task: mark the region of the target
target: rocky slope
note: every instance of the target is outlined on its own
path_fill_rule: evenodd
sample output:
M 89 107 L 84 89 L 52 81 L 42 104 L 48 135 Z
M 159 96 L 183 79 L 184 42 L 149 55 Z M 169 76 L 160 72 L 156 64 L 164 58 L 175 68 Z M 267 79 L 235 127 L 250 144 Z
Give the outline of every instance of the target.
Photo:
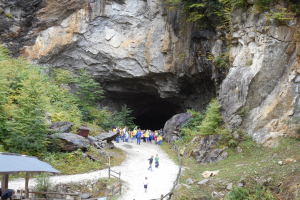
M 277 144 L 277 140 L 269 140 L 290 131 L 285 121 L 290 116 L 299 114 L 293 108 L 298 105 L 298 95 L 299 47 L 298 18 L 280 23 L 277 19 L 265 20 L 266 11 L 259 14 L 252 11 L 253 7 L 250 0 L 247 10 L 237 9 L 231 13 L 232 18 L 231 22 L 232 32 L 225 37 L 230 46 L 230 61 L 232 65 L 227 77 L 207 59 L 210 51 L 218 56 L 226 47 L 220 38 L 225 36 L 224 33 L 208 30 L 198 30 L 193 23 L 184 23 L 185 17 L 180 10 L 168 10 L 164 2 L 159 0 L 128 0 L 124 1 L 92 0 L 49 0 L 45 1 L 39 0 L 18 1 L 0 0 L 0 26 L 1 42 L 12 50 L 15 56 L 20 54 L 35 63 L 43 65 L 46 69 L 59 68 L 69 69 L 77 73 L 83 67 L 105 88 L 107 98 L 99 103 L 99 107 L 107 106 L 113 109 L 119 109 L 125 102 L 133 111 L 139 125 L 158 123 L 162 127 L 163 123 L 173 115 L 191 108 L 198 110 L 203 110 L 209 101 L 218 94 L 221 103 L 224 120 L 229 129 L 234 129 L 242 126 L 248 133 L 252 134 L 255 140 L 273 146 Z M 280 2 L 271 6 L 271 11 L 290 6 L 285 1 Z M 225 78 L 220 88 L 221 81 Z

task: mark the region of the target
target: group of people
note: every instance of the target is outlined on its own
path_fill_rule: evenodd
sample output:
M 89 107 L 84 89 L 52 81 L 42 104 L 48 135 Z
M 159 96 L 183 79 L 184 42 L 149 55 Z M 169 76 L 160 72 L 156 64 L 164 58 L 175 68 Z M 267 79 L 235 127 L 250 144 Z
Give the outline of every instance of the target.
M 113 131 L 119 133 L 115 140 L 118 144 L 120 141 L 120 140 L 124 142 L 130 142 L 132 143 L 136 141 L 137 145 L 140 145 L 141 141 L 142 140 L 147 143 L 152 143 L 153 140 L 155 145 L 162 145 L 163 135 L 164 135 L 162 129 L 154 131 L 148 130 L 143 130 L 135 128 L 133 129 L 135 130 L 130 131 L 127 126 L 123 128 L 123 129 L 119 127 L 113 127 Z

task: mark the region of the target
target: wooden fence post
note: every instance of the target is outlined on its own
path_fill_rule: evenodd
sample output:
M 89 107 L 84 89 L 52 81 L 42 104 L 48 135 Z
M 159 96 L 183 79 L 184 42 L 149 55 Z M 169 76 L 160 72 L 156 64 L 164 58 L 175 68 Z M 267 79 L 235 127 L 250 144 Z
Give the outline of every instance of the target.
M 122 180 L 120 183 L 120 196 L 122 193 Z
M 81 200 L 82 194 L 80 191 L 78 199 Z
M 161 194 L 161 200 L 163 200 L 163 194 Z
M 110 165 L 109 168 L 108 173 L 108 177 L 110 180 Z
M 114 185 L 112 188 L 112 197 L 114 197 Z
M 119 172 L 119 183 L 121 181 L 120 176 L 121 178 L 121 172 Z

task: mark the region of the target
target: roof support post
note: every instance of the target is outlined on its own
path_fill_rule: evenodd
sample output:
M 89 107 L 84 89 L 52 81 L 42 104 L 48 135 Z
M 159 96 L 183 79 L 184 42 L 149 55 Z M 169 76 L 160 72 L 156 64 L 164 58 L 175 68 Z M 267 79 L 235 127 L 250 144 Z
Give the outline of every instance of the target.
M 3 173 L 2 175 L 1 188 L 3 194 L 8 188 L 8 184 L 9 174 L 7 174 Z
M 28 200 L 29 196 L 28 183 L 29 183 L 30 173 L 28 172 L 26 172 L 25 183 L 25 198 L 27 198 Z

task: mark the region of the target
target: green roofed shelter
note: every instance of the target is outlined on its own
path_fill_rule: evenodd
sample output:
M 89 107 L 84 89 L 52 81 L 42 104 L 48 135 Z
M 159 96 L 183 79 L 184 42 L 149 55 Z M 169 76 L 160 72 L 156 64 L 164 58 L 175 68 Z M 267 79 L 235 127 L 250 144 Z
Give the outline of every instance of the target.
M 1 189 L 3 193 L 8 189 L 8 186 L 9 174 L 18 174 L 21 172 L 26 172 L 25 183 L 25 198 L 29 197 L 28 189 L 28 185 L 30 176 L 30 173 L 39 173 L 43 172 L 56 173 L 60 173 L 59 171 L 55 169 L 50 165 L 42 161 L 38 160 L 38 158 L 36 157 L 24 155 L 10 153 L 6 153 L 0 152 L 0 162 L 1 160 L 0 169 L 0 174 L 2 174 Z

